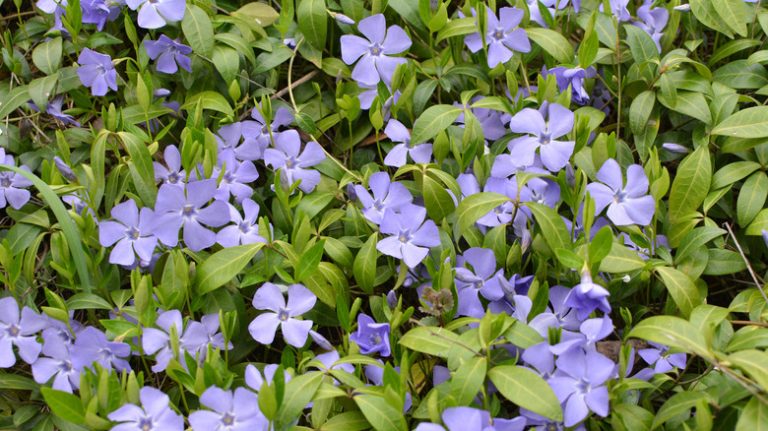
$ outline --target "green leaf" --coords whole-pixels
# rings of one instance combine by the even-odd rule
[[[82,247],[83,242],[78,229],[69,213],[56,193],[45,182],[35,175],[27,171],[18,168],[14,166],[0,164],[0,170],[8,170],[18,174],[29,180],[38,189],[44,200],[52,210],[66,239],[71,254],[71,258],[74,262],[83,290],[87,293],[91,292],[92,287],[88,265],[88,261]]]
[[[761,235],[763,230],[768,230],[768,208],[767,208],[760,211],[752,222],[749,226],[745,231],[745,235],[753,235],[757,236]]]
[[[768,84],[768,73],[762,65],[749,63],[748,60],[735,60],[717,69],[712,76],[714,80],[727,86],[736,89],[758,89]]]
[[[40,110],[44,110],[48,103],[48,101],[53,94],[58,78],[58,74],[55,74],[44,77],[35,79],[30,82],[28,86],[28,91],[30,97]]]
[[[26,85],[17,87],[10,91],[8,95],[4,97],[4,100],[0,100],[0,120],[4,121],[7,116],[12,112],[22,105],[28,102],[30,95],[28,91],[28,87]]]
[[[296,12],[299,29],[310,44],[320,50],[324,49],[326,40],[328,16],[327,16],[325,0],[300,0],[297,7]]]
[[[414,145],[424,142],[432,138],[452,124],[463,111],[461,108],[451,105],[435,105],[425,110],[414,123],[411,138],[411,144]]]
[[[317,269],[324,252],[325,242],[324,240],[320,240],[307,250],[305,249],[302,253],[295,271],[294,279],[298,282],[303,282],[306,278],[314,273]]]
[[[487,359],[484,357],[473,357],[461,365],[454,374],[451,380],[451,393],[457,401],[458,405],[463,406],[470,404],[480,390],[485,380],[487,368]]]
[[[634,134],[641,134],[646,129],[648,121],[652,112],[656,98],[654,91],[647,90],[635,97],[630,106],[629,115],[629,120],[630,128]]]
[[[320,431],[362,431],[370,428],[370,425],[363,414],[359,411],[347,411],[334,416],[329,419],[320,427]]]
[[[213,50],[215,40],[213,26],[209,16],[203,9],[193,4],[187,4],[186,12],[181,24],[182,30],[187,41],[194,52],[205,57],[210,57]]]
[[[704,226],[695,229],[690,232],[684,237],[677,250],[675,257],[677,261],[681,261],[692,253],[697,249],[712,240],[725,234],[725,230],[716,227],[708,226]]]
[[[655,429],[667,421],[691,409],[700,401],[709,401],[709,396],[707,393],[702,391],[698,392],[690,392],[686,391],[672,395],[661,407],[655,415],[651,429]]]
[[[709,0],[715,5],[714,10],[720,17],[725,24],[732,30],[739,35],[743,37],[747,37],[747,26],[748,18],[744,8],[746,6],[742,0]]]
[[[574,51],[570,42],[558,32],[548,29],[533,27],[525,29],[529,38],[534,42],[540,46],[549,54],[559,62],[569,64],[573,62]]]
[[[706,146],[701,146],[682,161],[678,167],[676,175],[671,187],[669,202],[669,219],[674,223],[682,220],[697,210],[706,197],[710,187],[712,172],[712,168],[709,151]]]
[[[396,11],[398,16],[400,16],[412,26],[420,30],[425,30],[425,28],[418,11],[417,1],[411,0],[389,0],[387,5]]]
[[[30,378],[19,375],[0,372],[0,387],[6,390],[33,390],[37,389],[40,385]]]
[[[459,342],[459,336],[453,332],[439,327],[432,327],[420,326],[410,330],[400,338],[399,344],[411,350],[439,357],[447,358],[451,348]]]
[[[67,421],[77,424],[81,424],[85,423],[85,411],[79,397],[63,391],[56,390],[46,387],[41,387],[41,392],[47,405],[55,415]]]
[[[768,177],[763,171],[753,173],[744,183],[738,195],[737,204],[737,219],[740,226],[745,227],[755,218],[759,211],[763,209],[765,203],[768,196]]]
[[[431,220],[439,221],[453,212],[456,208],[453,200],[444,187],[427,175],[424,175],[422,179],[422,191],[426,208],[429,216]]]
[[[191,112],[194,112],[198,103],[200,103],[203,109],[207,109],[217,111],[229,116],[233,116],[234,112],[226,98],[221,94],[214,91],[202,91],[202,92],[187,96],[184,104],[181,108]]]
[[[118,135],[130,157],[129,168],[136,189],[144,205],[150,207],[154,206],[157,192],[157,188],[154,176],[154,168],[152,158],[146,145],[139,137],[127,132],[119,132]]]
[[[457,209],[457,220],[454,228],[457,233],[463,234],[479,219],[490,211],[502,204],[509,201],[508,197],[502,194],[487,192],[482,192],[468,196],[461,201]]]
[[[563,419],[563,413],[557,398],[551,387],[540,376],[530,369],[518,366],[505,365],[495,367],[488,372],[489,378],[504,397],[521,407],[558,422]]]
[[[639,338],[658,343],[675,348],[688,353],[694,353],[706,359],[711,359],[712,356],[702,335],[698,329],[690,323],[682,318],[671,316],[654,316],[642,321],[631,330],[628,336],[631,338]]]
[[[402,412],[388,402],[385,398],[374,395],[362,394],[354,397],[354,400],[370,424],[377,431],[406,431],[408,427]]]
[[[232,12],[232,15],[238,17],[248,20],[253,20],[258,26],[265,27],[272,25],[279,17],[279,13],[273,8],[266,3],[258,2],[253,2],[244,5],[236,11]]]
[[[678,91],[673,99],[665,96],[663,92],[659,95],[658,99],[665,107],[697,119],[709,125],[712,122],[711,113],[705,98],[702,93],[687,91]]]
[[[699,292],[694,283],[688,275],[676,269],[670,267],[660,266],[655,268],[656,271],[660,276],[666,288],[683,315],[688,316],[693,309],[702,302]]]
[[[288,425],[297,419],[306,406],[313,398],[323,380],[323,372],[309,372],[295,377],[285,384],[285,389],[284,396],[278,412],[278,421],[282,424]]]
[[[220,45],[216,45],[213,51],[212,57],[211,59],[218,72],[220,73],[225,82],[230,82],[236,78],[240,68],[240,56],[236,50],[228,46]]]
[[[638,270],[645,267],[646,263],[637,253],[637,252],[628,248],[624,244],[617,242],[613,242],[609,253],[601,262],[599,269],[601,271],[612,273],[623,273]]]
[[[554,249],[555,255],[562,265],[568,268],[579,270],[584,266],[584,260],[580,256],[571,250],[562,248]]]
[[[691,10],[698,21],[710,28],[725,34],[731,38],[733,34],[730,28],[719,15],[714,5],[712,0],[692,0],[688,2],[691,6]]]
[[[272,70],[292,57],[294,53],[291,49],[282,44],[273,46],[272,52],[265,52],[258,55],[257,60],[258,65],[252,71],[252,73],[257,74]]]
[[[746,269],[746,264],[739,254],[734,251],[722,249],[711,249],[708,250],[708,261],[703,273],[705,275],[726,275],[738,273]]]
[[[711,187],[712,190],[717,190],[730,185],[746,177],[761,167],[759,163],[752,161],[739,161],[730,163],[721,168],[713,175]]]
[[[197,292],[201,295],[215,290],[231,280],[242,271],[255,255],[264,245],[263,243],[250,244],[226,248],[215,253],[209,257],[197,268],[196,279]]]
[[[461,18],[451,19],[437,34],[436,43],[451,37],[462,36],[469,34],[476,33],[477,31],[477,26],[475,18],[470,17],[468,18]]]
[[[738,330],[731,339],[725,349],[726,352],[733,352],[741,350],[760,348],[764,348],[768,347],[768,329],[751,326],[747,326]]]
[[[637,64],[659,58],[659,53],[655,43],[648,33],[636,26],[629,24],[625,24],[624,28],[627,34],[627,43],[629,46],[632,56]]]
[[[355,257],[353,265],[353,274],[357,283],[364,292],[372,293],[375,283],[378,253],[376,247],[378,240],[378,233],[373,233],[364,244]]]
[[[613,244],[613,233],[609,226],[605,226],[596,233],[589,244],[589,263],[593,265],[600,262],[611,252]]]
[[[67,300],[67,308],[71,310],[90,309],[95,309],[112,310],[113,306],[107,301],[100,296],[94,294],[84,293],[79,293],[74,295]]]
[[[542,204],[531,202],[525,204],[531,209],[537,224],[543,235],[545,240],[552,250],[556,250],[560,248],[565,249],[571,249],[572,240],[569,232],[563,220],[554,209]]]
[[[738,417],[738,421],[736,425],[735,431],[768,431],[768,406],[760,401],[757,397],[752,397],[746,404]]]
[[[41,43],[33,50],[32,57],[33,63],[43,72],[48,75],[50,75],[56,72],[60,66],[62,54],[62,37],[57,37]]]
[[[768,137],[768,106],[759,106],[741,110],[728,117],[715,127],[711,132],[713,135],[721,135],[745,138],[763,138]]]
[[[752,349],[739,351],[731,354],[727,358],[727,360],[750,376],[763,390],[768,389],[768,369],[765,364],[768,364],[768,352]]]

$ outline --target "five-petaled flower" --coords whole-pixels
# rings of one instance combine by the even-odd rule
[[[233,391],[228,391],[212,385],[200,396],[200,403],[212,410],[199,410],[190,414],[189,421],[193,431],[232,431],[241,430],[266,431],[269,427],[269,423],[259,408],[258,396],[253,392],[240,386]]]
[[[409,268],[413,268],[417,265],[427,256],[430,247],[437,247],[440,243],[439,233],[436,224],[431,220],[424,221],[426,217],[426,209],[420,206],[410,204],[404,206],[398,214],[389,209],[385,212],[380,228],[382,233],[391,235],[377,242],[377,249],[384,254],[403,260]]]
[[[405,205],[412,202],[413,197],[409,191],[400,183],[391,181],[388,173],[384,172],[378,172],[371,175],[368,181],[372,196],[362,185],[354,185],[354,191],[358,200],[362,203],[364,216],[373,223],[380,224],[387,209],[397,211]]]
[[[531,47],[527,34],[523,29],[518,27],[524,16],[524,11],[515,7],[504,7],[499,10],[499,19],[490,8],[486,7],[487,17],[487,30],[485,41],[488,47],[487,64],[492,68],[511,59],[514,51],[525,53],[530,51]],[[478,32],[465,37],[465,43],[472,53],[480,51],[483,47],[482,37]]]
[[[142,406],[134,404],[126,404],[108,415],[109,420],[121,423],[113,427],[111,431],[184,431],[184,419],[170,408],[170,401],[168,395],[157,389],[150,387],[143,387],[138,394]]]
[[[132,199],[114,206],[110,212],[115,221],[103,221],[99,223],[99,242],[105,248],[117,243],[110,254],[108,262],[126,266],[132,266],[136,261],[136,254],[143,261],[150,261],[158,240],[153,234],[151,228],[155,220],[153,211],[146,207],[139,210]]]
[[[644,226],[650,224],[655,211],[655,201],[653,197],[647,194],[649,185],[648,179],[642,167],[636,164],[630,165],[627,169],[626,183],[624,182],[621,168],[616,160],[608,158],[597,173],[597,179],[602,183],[591,183],[587,186],[587,190],[595,202],[595,214],[602,212],[604,208],[608,207],[607,214],[609,219],[617,226],[623,226],[636,224]]]
[[[320,181],[320,174],[317,170],[307,169],[320,163],[326,158],[324,151],[317,142],[312,141],[307,143],[301,152],[301,142],[298,132],[294,130],[287,130],[275,138],[275,148],[267,148],[264,153],[264,160],[266,164],[281,172],[280,178],[283,185],[289,187],[300,180],[299,188],[306,193],[310,193]]]
[[[400,167],[406,164],[408,155],[415,163],[424,164],[431,162],[432,152],[432,144],[425,143],[414,145],[411,142],[410,132],[403,124],[396,120],[392,119],[387,124],[385,128],[385,133],[393,143],[397,143],[387,154],[384,160],[384,164],[388,166]]]
[[[288,299],[287,303],[279,286],[268,282],[256,291],[253,300],[253,305],[256,309],[268,311],[257,316],[250,324],[248,328],[251,335],[258,342],[264,344],[272,344],[278,327],[282,329],[283,337],[288,344],[297,347],[302,347],[305,343],[313,323],[311,320],[300,320],[295,318],[311,310],[314,307],[317,297],[303,285],[293,284],[287,287]]]
[[[84,48],[78,56],[78,66],[77,73],[81,81],[86,87],[90,87],[92,95],[97,96],[102,96],[106,95],[109,89],[117,91],[117,73],[115,68],[109,55],[99,53],[89,48]]]
[[[32,364],[37,360],[42,348],[35,335],[46,326],[46,320],[26,306],[20,311],[16,300],[12,297],[0,298],[0,368],[12,367],[17,361],[11,346],[16,346],[20,357],[27,363]]]
[[[353,35],[345,35],[341,37],[341,52],[343,61],[349,65],[358,62],[352,72],[352,79],[364,85],[376,85],[381,79],[389,86],[397,66],[408,61],[402,57],[390,57],[390,55],[398,54],[410,48],[411,40],[400,26],[394,25],[387,28],[384,15],[378,14],[362,19],[358,24],[358,29],[366,38]]]
[[[388,357],[391,353],[390,340],[389,342],[390,327],[389,323],[377,323],[369,316],[363,313],[359,313],[357,322],[358,326],[357,331],[350,335],[350,340],[355,342],[360,348],[360,352],[367,355],[378,353],[383,357]]]
[[[509,142],[508,147],[511,153],[515,155],[519,165],[528,166],[533,165],[537,149],[538,148],[542,163],[546,169],[552,172],[557,172],[566,166],[574,150],[575,141],[563,141],[557,140],[572,130],[574,123],[574,113],[561,105],[554,103],[544,103],[538,111],[531,108],[525,108],[513,116],[510,121],[510,129],[516,133],[524,133],[528,136],[518,137]]]
[[[181,43],[177,40],[172,39],[163,34],[156,40],[145,40],[144,46],[150,59],[157,61],[157,71],[166,74],[175,74],[179,67],[191,73],[191,61],[188,56],[192,53],[192,49],[188,46]]]

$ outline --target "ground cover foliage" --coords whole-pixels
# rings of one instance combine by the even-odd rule
[[[29,430],[476,430],[768,430],[768,323],[764,288],[768,235],[768,70],[768,8],[740,0],[514,0],[288,0],[256,2],[225,0],[1,0],[0,120],[0,429]]]

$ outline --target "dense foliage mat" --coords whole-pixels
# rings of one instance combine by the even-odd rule
[[[27,430],[205,431],[214,430],[430,431],[597,430],[768,430],[768,314],[764,278],[768,269],[768,48],[768,7],[740,0],[466,0],[36,0],[0,0],[0,281],[0,429]]]

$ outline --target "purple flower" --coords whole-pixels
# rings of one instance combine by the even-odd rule
[[[639,356],[648,364],[653,366],[653,374],[663,374],[673,370],[674,368],[685,369],[686,367],[686,353],[669,354],[669,347],[652,342],[650,342],[651,348],[641,349],[638,352]]]
[[[490,8],[486,7],[487,19],[487,30],[485,41],[488,47],[487,65],[492,69],[499,64],[505,63],[511,59],[514,51],[519,52],[529,52],[531,48],[526,31],[518,27],[524,15],[523,10],[513,7],[504,7],[500,9],[498,19]],[[479,51],[484,47],[480,33],[475,33],[465,37],[465,42],[470,51],[474,53]]]
[[[60,95],[55,97],[49,101],[46,107],[46,112],[50,115],[55,119],[65,124],[70,124],[80,128],[80,123],[74,119],[75,118],[71,115],[63,113],[62,110],[64,99],[64,95]],[[33,103],[30,104],[37,108]]]
[[[167,23],[181,21],[184,17],[186,5],[186,0],[126,0],[128,7],[133,10],[139,9],[138,16],[138,23],[139,27],[147,29],[155,29],[164,27]]]
[[[664,7],[651,8],[653,2],[646,0],[644,4],[637,9],[637,13],[639,20],[634,22],[633,24],[647,32],[651,37],[655,43],[660,54],[662,50],[660,43],[660,39],[663,34],[662,32],[666,26],[669,18],[669,12]]]
[[[82,0],[80,3],[82,11],[82,22],[89,24],[96,24],[97,30],[101,31],[108,20],[109,21],[113,21],[119,16],[123,2],[122,0]]]
[[[152,372],[160,372],[166,369],[169,362],[175,356],[171,341],[171,333],[175,331],[178,338],[180,359],[184,356],[184,351],[194,355],[199,348],[207,342],[208,338],[204,327],[198,322],[190,322],[185,331],[183,324],[181,312],[177,310],[170,310],[159,314],[155,323],[158,328],[144,328],[142,336],[142,348],[147,355],[156,354],[156,363],[152,368]]]
[[[544,71],[543,76],[551,74],[555,75],[559,90],[564,93],[570,85],[572,92],[572,98],[575,103],[581,105],[586,105],[590,101],[589,94],[584,87],[584,83],[585,79],[596,77],[596,71],[592,66],[585,69],[579,67],[569,68],[561,66]]]
[[[472,113],[474,114],[481,126],[485,139],[492,141],[499,139],[505,135],[508,131],[505,125],[505,121],[502,120],[503,115],[501,112],[490,109],[482,108],[471,108]],[[461,125],[466,124],[463,111],[457,118],[455,123]],[[465,108],[465,107],[455,101],[454,106]],[[478,96],[472,99],[472,103],[482,98]]]
[[[145,261],[150,261],[158,240],[152,233],[151,227],[155,220],[155,215],[151,209],[143,208],[139,211],[134,200],[129,200],[112,207],[111,214],[116,221],[104,221],[99,223],[99,242],[104,248],[116,244],[109,257],[110,263],[128,266],[133,265],[136,261],[136,256]]]
[[[77,72],[81,82],[85,86],[91,88],[92,95],[97,96],[104,96],[111,89],[117,92],[117,73],[109,55],[99,53],[88,48],[84,48],[81,52],[78,58],[78,62],[79,66]]]
[[[511,201],[507,201],[493,209],[488,213],[476,221],[478,225],[488,227],[493,227],[512,222],[515,230],[519,232],[524,226],[527,219],[524,209]],[[517,185],[517,181],[501,178],[489,177],[483,190],[486,192],[492,192],[506,195],[512,200],[518,200]]]
[[[77,177],[71,167],[62,159],[58,156],[54,156],[53,160],[56,167],[64,178],[70,181],[76,181]]]
[[[94,363],[98,363],[105,369],[112,369],[113,367],[119,371],[130,370],[130,365],[125,358],[130,357],[131,349],[128,344],[121,342],[113,342],[109,341],[104,333],[97,329],[89,326],[78,333],[75,342],[71,349],[71,357],[73,365],[80,371],[86,368],[91,368]]]
[[[218,146],[218,158],[227,158],[233,156],[239,160],[258,160],[263,158],[264,152],[270,141],[259,141],[260,132],[258,124],[254,121],[249,121],[245,121],[232,123],[219,128],[215,136]]]
[[[215,386],[211,386],[200,396],[200,403],[204,406],[209,408],[213,411],[199,410],[190,414],[189,421],[193,431],[267,431],[269,423],[259,409],[258,398],[256,394],[242,387],[236,388],[234,392],[224,390]]]
[[[458,298],[458,307],[457,314],[462,316],[481,317],[485,313],[485,309],[481,303],[478,295],[480,294],[487,299],[493,301],[501,299],[504,295],[498,279],[499,277],[503,278],[503,269],[497,270],[495,255],[491,249],[475,247],[465,251],[463,255],[457,257],[457,266],[455,272],[455,281]],[[472,270],[466,267],[467,264],[472,266]]]
[[[388,153],[384,160],[384,164],[388,166],[400,167],[406,164],[408,154],[415,163],[425,164],[431,162],[432,152],[432,144],[425,143],[417,145],[411,145],[410,133],[403,124],[396,120],[392,119],[387,124],[384,131],[391,141],[398,143]]]
[[[183,235],[184,243],[193,251],[198,251],[212,246],[216,241],[216,234],[203,226],[219,227],[230,221],[229,206],[224,202],[216,200],[206,206],[216,192],[216,181],[211,179],[187,183],[185,190],[175,186],[166,184],[161,186],[157,196],[155,234],[162,243],[170,247],[175,247],[178,242],[178,232],[183,226]]]
[[[288,298],[287,305],[279,286],[268,282],[256,291],[253,300],[253,305],[256,309],[269,311],[258,316],[250,323],[248,328],[250,333],[255,340],[263,344],[272,344],[278,327],[282,328],[283,338],[289,344],[298,348],[305,344],[313,322],[309,320],[301,320],[295,319],[313,308],[317,299],[315,295],[301,284],[293,284],[288,287]]]
[[[570,290],[562,286],[552,286],[549,290],[549,301],[552,306],[530,320],[529,325],[544,337],[548,337],[549,328],[561,328],[573,331],[578,330],[580,325],[581,321],[576,315],[577,314],[566,302],[570,294]]]
[[[610,9],[612,14],[617,18],[619,22],[630,21],[631,16],[627,7],[629,3],[629,0],[609,0]],[[599,11],[603,12],[604,10],[602,2],[599,7]]]
[[[560,198],[560,186],[554,181],[547,178],[530,178],[523,187],[520,192],[520,202],[533,202],[554,208]],[[526,207],[519,209],[528,215]]]
[[[456,431],[521,431],[525,428],[526,420],[523,416],[512,419],[505,419],[495,418],[491,420],[490,412],[470,407],[449,407],[444,410],[442,414],[442,420],[446,427],[431,423],[422,423],[413,431]]]
[[[153,161],[155,181],[177,186],[183,189],[186,179],[186,174],[181,164],[181,155],[178,149],[175,145],[168,145],[163,152],[165,165]]]
[[[392,235],[380,240],[377,244],[377,249],[384,254],[403,260],[409,268],[413,268],[417,265],[427,256],[430,247],[435,247],[440,245],[439,233],[436,224],[431,220],[424,221],[426,217],[426,208],[414,205],[405,205],[398,214],[388,209],[385,213],[380,228],[381,233]]]
[[[351,18],[343,14],[336,12],[328,11],[329,14],[338,22],[342,24],[353,25],[355,24],[355,21]]]
[[[191,73],[191,61],[188,56],[193,52],[190,47],[168,37],[162,33],[157,41],[147,40],[144,41],[144,46],[150,59],[157,60],[157,71],[167,74],[175,74],[179,67]],[[150,3],[154,2],[150,0]]]
[[[324,366],[326,370],[342,370],[346,372],[351,374],[355,372],[355,367],[349,363],[335,364],[340,358],[339,353],[335,350],[331,351],[317,355],[314,359],[320,362]]]
[[[53,377],[52,388],[70,393],[75,389],[79,388],[80,380],[80,373],[72,364],[69,352],[68,343],[63,340],[56,334],[45,338],[45,331],[44,336],[45,341],[42,352],[46,357],[40,357],[31,367],[34,380],[40,384],[47,384]]]
[[[589,271],[584,271],[581,275],[581,283],[573,287],[565,300],[565,305],[570,307],[576,309],[578,318],[581,320],[586,319],[594,310],[598,309],[608,314],[611,310],[608,300],[609,293],[605,288],[593,282]]]
[[[615,159],[608,159],[597,173],[597,179],[603,183],[592,183],[587,186],[587,190],[595,201],[595,211],[597,216],[607,205],[608,209],[607,214],[609,219],[617,226],[623,226],[635,224],[642,225],[648,225],[652,220],[655,210],[655,201],[653,197],[647,194],[649,185],[647,176],[640,165],[634,164],[628,167],[626,185],[624,182],[621,168]]]
[[[275,170],[280,169],[282,184],[286,187],[293,185],[296,181],[300,181],[299,188],[306,193],[311,193],[320,181],[320,173],[314,170],[306,169],[321,163],[326,157],[324,151],[317,142],[312,141],[306,144],[304,149],[300,154],[301,142],[298,132],[294,130],[287,130],[275,138],[275,148],[270,148],[264,151],[264,162]]]
[[[261,372],[253,364],[249,364],[245,370],[244,377],[247,385],[253,390],[258,393],[265,382],[269,384],[273,382],[275,374],[279,366],[278,364],[268,364],[264,366],[263,377]],[[284,370],[284,381],[286,382],[290,381],[291,377],[289,373]]]
[[[547,381],[564,407],[564,426],[570,427],[575,425],[587,417],[590,410],[602,417],[608,416],[609,408],[609,396],[608,391],[604,383],[615,374],[616,366],[610,359],[595,351],[583,351],[577,349],[561,355],[556,362],[558,374]]]
[[[142,405],[126,404],[108,415],[109,420],[121,423],[113,427],[110,431],[184,431],[184,419],[170,408],[168,395],[157,389],[150,387],[143,387],[138,395]]]
[[[549,348],[553,354],[559,355],[576,348],[580,348],[586,350],[596,350],[596,342],[605,338],[612,333],[614,326],[610,317],[606,315],[600,318],[587,319],[580,325],[580,332],[576,333],[568,331],[562,331],[560,343]]]
[[[340,37],[342,58],[345,63],[350,65],[361,59],[354,68],[352,74],[354,80],[365,85],[376,85],[381,79],[389,86],[393,75],[398,65],[407,63],[407,59],[400,57],[390,57],[389,55],[398,54],[410,48],[411,41],[403,29],[395,24],[387,29],[384,14],[378,14],[362,19],[358,24],[358,29],[366,38],[353,35],[344,35]]]
[[[255,181],[259,176],[258,172],[253,162],[247,160],[241,162],[236,160],[233,154],[228,157],[219,159],[220,164],[213,171],[212,178],[221,178],[214,198],[218,200],[228,201],[231,194],[237,203],[244,199],[253,195],[253,189],[247,184]]]
[[[20,357],[28,364],[34,363],[40,354],[42,347],[36,338],[36,333],[42,330],[46,325],[47,321],[31,309],[25,306],[20,312],[18,302],[12,297],[0,298],[0,368],[10,368],[17,362],[12,346],[16,345]]]
[[[14,172],[4,170],[0,170],[0,209],[5,208],[8,204],[15,209],[21,209],[30,199],[31,193],[23,188],[32,186],[32,182],[27,179],[23,176]],[[0,147],[0,163],[11,166],[15,166],[15,162],[13,156],[6,154],[4,149]],[[21,169],[29,171],[27,167],[22,165]]]
[[[260,206],[251,199],[245,199],[241,202],[244,212],[244,217],[230,204],[230,216],[231,220],[235,224],[224,227],[217,234],[217,242],[225,247],[229,247],[260,242],[265,243],[266,241],[259,233],[258,218]]]
[[[409,204],[413,201],[413,197],[409,191],[400,183],[390,181],[389,173],[383,172],[378,172],[371,175],[368,181],[373,197],[365,188],[360,185],[355,185],[354,190],[358,200],[362,203],[364,216],[373,223],[380,224],[387,209],[397,211],[407,204]]]
[[[545,168],[552,172],[558,172],[567,164],[574,150],[575,141],[560,141],[556,139],[564,136],[572,130],[574,123],[574,113],[559,104],[544,103],[539,110],[525,108],[512,117],[510,124],[511,130],[516,133],[525,133],[529,135],[513,139],[508,145],[509,150],[517,159],[519,165],[528,166],[533,165],[537,148],[541,157],[541,161]]]
[[[379,353],[381,357],[387,357],[391,355],[391,350],[389,338],[390,332],[390,327],[389,323],[376,323],[368,314],[360,313],[357,320],[358,326],[356,332],[350,335],[350,340],[355,342],[360,348],[360,352],[366,355],[370,355],[375,353]]]
[[[248,127],[244,127],[243,133],[248,138],[255,139],[262,151],[267,148],[272,141],[272,136],[279,132],[280,128],[288,126],[295,120],[291,110],[280,106],[274,114],[274,118],[268,123],[259,110],[255,107],[251,112],[251,118],[254,120],[248,122]]]
[[[67,0],[37,0],[36,5],[39,9],[48,14],[53,14],[59,9],[65,8],[68,4]]]
[[[533,280],[533,276],[528,276],[522,277],[515,273],[509,280],[505,279],[502,273],[497,275],[497,280],[503,293],[503,297],[488,304],[488,309],[495,313],[506,313],[521,321],[526,322],[532,306],[532,301],[526,295],[527,292]]]

